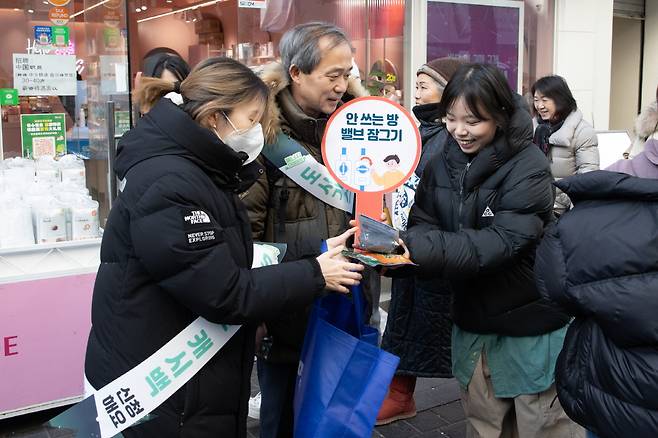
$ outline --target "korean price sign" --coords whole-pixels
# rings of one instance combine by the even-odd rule
[[[21,134],[22,152],[24,157],[36,159],[41,156],[49,156],[64,155],[66,152],[66,140],[65,135],[66,131],[64,114],[23,114],[21,117]]]
[[[14,86],[21,96],[74,96],[77,92],[75,55],[22,54],[15,54],[13,56],[13,68]],[[57,38],[59,42],[68,41],[68,29],[58,31]]]
[[[345,188],[356,193],[356,205],[357,215],[361,213],[374,218],[379,218],[382,210],[382,195],[393,190],[407,181],[414,171],[420,158],[421,144],[420,134],[410,114],[399,105],[383,97],[363,97],[352,101],[340,107],[329,120],[322,143],[322,152],[324,161],[332,176]]]

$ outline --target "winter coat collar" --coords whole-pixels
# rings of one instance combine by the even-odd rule
[[[412,108],[412,110],[417,119],[420,121],[421,125],[426,124],[440,124],[441,122],[439,117],[440,111],[440,107],[439,103],[431,103],[427,104],[417,105]]]
[[[280,112],[285,122],[281,122],[281,128],[285,131],[293,132],[295,137],[307,144],[319,147],[323,136],[329,116],[323,116],[317,118],[311,117],[304,113],[292,96],[291,89],[287,87],[277,95],[276,103],[278,103]]]
[[[315,119],[306,115],[293,99],[289,89],[290,84],[288,75],[281,63],[271,63],[265,67],[260,76],[267,85],[271,89],[269,111],[266,124],[263,126],[266,143],[270,144],[274,142],[279,131],[284,128],[292,130],[303,141],[312,140],[307,143],[319,146],[322,138],[328,117]],[[357,78],[352,77],[349,81],[347,90],[342,101],[348,101],[356,97],[368,96],[368,93]],[[281,126],[287,122],[287,127]]]
[[[243,161],[242,156],[223,143],[214,133],[195,122],[189,115],[168,99],[163,98],[140,120],[138,125],[121,139],[118,149],[116,171],[119,178],[123,179],[130,168],[142,161],[162,155],[180,155],[192,161],[205,171],[218,186],[242,192],[255,181],[260,173],[258,165],[242,166]]]
[[[658,180],[654,179],[639,178],[625,174],[600,170],[572,176],[556,181],[555,185],[568,195],[575,205],[578,201],[595,199],[600,200],[623,200],[658,201]]]
[[[575,135],[576,130],[582,121],[583,120],[583,116],[580,110],[575,110],[566,117],[561,127],[549,137],[549,141],[552,146],[562,146],[566,147],[570,146],[571,142]]]
[[[454,138],[449,136],[444,153],[454,182],[460,182],[459,187],[463,186],[466,191],[470,191],[479,185],[520,151],[532,144],[532,120],[522,96],[516,95],[514,111],[506,134],[499,130],[491,144],[487,145],[472,157],[462,152]],[[468,171],[466,168],[469,161]]]
[[[431,103],[429,104],[418,105],[411,108],[414,114],[420,123],[419,129],[423,145],[425,145],[429,139],[446,127],[441,121],[439,117],[439,103]]]

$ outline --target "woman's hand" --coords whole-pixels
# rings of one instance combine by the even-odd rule
[[[357,232],[358,228],[356,225],[351,225],[352,227],[343,233],[337,236],[330,238],[326,240],[327,248],[329,251],[339,246],[345,247],[347,240],[351,237]]]
[[[326,284],[326,288],[333,291],[343,293],[348,293],[348,286],[358,285],[362,277],[359,272],[365,269],[363,265],[348,262],[345,258],[341,256],[341,251],[345,248],[342,246],[338,246],[316,257],[319,264]]]
[[[411,259],[410,252],[404,241],[402,239],[398,239],[398,242],[400,246],[404,249],[404,254],[403,252],[402,256],[408,259]]]

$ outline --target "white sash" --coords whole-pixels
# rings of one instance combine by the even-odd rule
[[[322,202],[351,214],[353,209],[354,194],[348,190],[344,189],[331,175],[327,168],[316,160],[309,152],[296,141],[280,131],[277,137],[276,143],[265,146],[262,152],[266,159],[293,181]]]
[[[215,324],[199,317],[155,353],[131,370],[95,392],[94,396],[98,421],[102,438],[112,437],[133,425],[154,410],[171,396],[187,382],[222,348],[242,326],[236,325]],[[279,263],[280,248],[264,244],[254,244],[253,268]]]

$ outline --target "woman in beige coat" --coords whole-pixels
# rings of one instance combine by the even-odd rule
[[[599,169],[599,156],[597,136],[592,126],[584,119],[582,114],[577,108],[576,102],[565,80],[559,76],[545,76],[534,83],[531,89],[534,101],[533,110],[535,130],[533,141],[547,156],[551,162],[551,170],[556,180],[576,174],[580,174]],[[570,208],[571,202],[566,194],[557,189],[554,211],[560,215]]]

